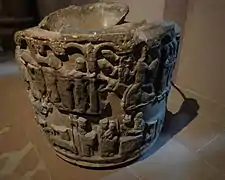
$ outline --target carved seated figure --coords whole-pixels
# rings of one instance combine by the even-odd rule
[[[145,123],[143,119],[143,114],[144,113],[140,112],[134,117],[134,121],[132,121],[131,116],[127,115],[125,115],[123,120],[123,124],[120,125],[120,130],[122,133],[122,135],[120,139],[119,154],[123,154],[122,155],[135,150],[141,147],[142,143],[144,142],[143,133],[144,131]]]
[[[40,100],[40,101],[35,99],[34,97],[33,99],[31,92],[30,94],[32,103],[33,103],[35,109],[36,117],[37,118],[35,118],[42,127],[46,127],[47,123],[46,119],[48,116],[48,114],[53,112],[52,104],[48,102],[48,98],[46,97]]]
[[[104,134],[107,130],[109,125],[109,121],[108,118],[103,118],[105,119],[101,119],[99,122],[99,126],[98,135],[100,139],[101,139]]]
[[[102,157],[106,157],[113,156],[118,152],[118,136],[117,132],[116,125],[115,121],[110,121],[109,123],[108,119],[102,119],[100,123],[100,137],[99,141],[100,149],[100,153]]]
[[[74,147],[72,140],[72,132],[70,128],[64,126],[60,126],[52,124],[43,128],[44,132],[47,134],[50,141],[55,147],[61,148],[66,150],[69,151],[76,153],[76,149]]]
[[[127,115],[124,116],[123,122],[120,126],[120,129],[122,133],[122,135],[127,136],[135,136],[143,133],[146,126],[146,124],[143,118],[143,114],[142,112],[138,112],[135,116],[133,120],[132,120],[131,116]]]
[[[132,131],[133,125],[132,120],[130,115],[124,114],[123,113],[123,117],[122,124],[120,126],[120,131],[122,136],[125,136],[130,135],[130,131]]]
[[[109,124],[108,130],[105,130],[107,131],[103,134],[102,139],[117,140],[118,136],[117,138],[117,132],[116,125],[115,121],[110,121]]]
[[[93,130],[89,130],[88,128],[88,124],[87,119],[80,117],[79,116],[78,121],[77,119],[78,123],[77,134],[74,134],[75,136],[77,135],[79,143],[76,143],[80,145],[80,147],[78,147],[79,155],[89,157],[94,155],[94,149],[96,145],[96,132]]]
[[[143,114],[144,113],[140,112],[139,113],[138,112],[134,118],[134,129],[133,127],[134,131],[136,131],[137,134],[140,133],[144,132],[146,125],[146,124],[143,118]]]

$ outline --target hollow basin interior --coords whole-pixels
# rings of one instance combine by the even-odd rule
[[[97,3],[95,4],[84,6],[70,6],[67,8],[56,11],[52,13],[43,20],[39,25],[42,28],[47,30],[52,31],[63,33],[74,33],[78,31],[96,31],[111,27],[114,25],[121,23],[121,22],[128,12],[128,8],[124,5],[118,4]]]

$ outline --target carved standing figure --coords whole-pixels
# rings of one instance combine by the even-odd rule
[[[76,155],[80,155],[78,154],[81,153],[81,148],[80,141],[78,133],[78,126],[77,115],[71,114],[70,113],[69,118],[71,122],[72,132],[72,136],[74,148],[74,152]]]
[[[162,91],[166,89],[167,86],[168,88],[170,81],[169,83],[170,79],[171,70],[172,67],[171,67],[173,59],[171,56],[171,45],[167,44],[166,43],[163,47],[162,52],[163,50],[163,57],[164,61],[162,74],[161,85],[161,89]]]
[[[40,66],[35,66],[31,64],[28,63],[27,67],[29,75],[31,78],[30,83],[30,88],[32,93],[35,98],[41,100],[41,98],[45,95],[46,89],[45,81],[44,78],[42,70]]]
[[[63,109],[64,108],[68,110],[72,110],[74,108],[73,95],[73,84],[70,80],[68,76],[69,73],[74,70],[75,66],[75,64],[73,61],[72,64],[69,60],[69,62],[64,62],[62,67],[61,68],[57,70],[57,89],[59,93],[60,98]]]
[[[49,98],[49,101],[53,103],[61,101],[60,100],[58,92],[56,85],[56,81],[55,70],[53,68],[49,67],[42,67],[42,69],[45,81],[46,89],[46,96],[50,97]]]
[[[41,51],[43,54],[46,53],[46,56],[43,56],[38,53],[35,56],[36,60],[39,65],[42,65],[42,70],[46,86],[46,93],[49,98],[50,102],[54,103],[59,101],[60,100],[58,92],[56,85],[56,80],[57,82],[56,75],[56,70],[60,68],[61,68],[62,64],[61,60],[55,56],[55,54],[51,51],[53,50],[46,50],[46,52],[42,49],[45,48],[41,46]]]
[[[39,124],[43,127],[45,127],[47,125],[47,121],[46,120],[49,114],[53,112],[53,108],[51,103],[49,101],[48,97],[43,98],[40,100],[36,100],[30,93],[30,98],[32,102],[32,103],[34,106],[36,115],[36,119],[38,123]]]
[[[87,101],[87,80],[85,82],[85,79],[83,77],[87,76],[86,62],[85,57],[79,54],[75,54],[70,56],[70,60],[74,61],[75,63],[75,69],[69,73],[69,75],[74,85],[73,91],[74,105],[74,109],[76,112],[83,113],[86,111]]]
[[[24,51],[22,50],[17,46],[16,49],[15,54],[17,62],[18,60],[20,71],[21,69],[22,74],[22,78],[25,83],[26,90],[30,90],[30,84],[31,78],[29,74],[28,73],[27,66],[27,62],[22,59],[21,56],[21,51]]]
[[[124,84],[129,85],[132,81],[133,77],[131,71],[132,73],[133,58],[129,56],[128,58],[125,57],[121,58],[121,60],[119,68],[119,82]]]

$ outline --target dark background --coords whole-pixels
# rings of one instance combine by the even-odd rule
[[[42,18],[51,12],[60,8],[62,8],[72,4],[80,5],[89,3],[94,2],[97,0],[44,0],[0,0],[0,52],[1,54],[5,52],[6,51],[14,49],[13,34],[18,30],[27,28],[38,24]]]

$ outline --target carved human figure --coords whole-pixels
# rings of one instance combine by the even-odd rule
[[[135,136],[140,134],[144,132],[146,125],[146,124],[143,118],[143,114],[142,112],[138,112],[133,119],[133,121],[130,115],[124,115],[123,118],[122,124],[120,126],[120,130],[122,133],[122,135],[127,136]]]
[[[135,74],[135,83],[138,84],[143,84],[149,81],[146,81],[146,79],[150,79],[152,77],[146,77],[148,71],[152,71],[155,70],[158,64],[158,59],[156,59],[150,62],[149,66],[148,64],[149,58],[150,58],[147,53],[148,51],[148,47],[146,44],[144,47],[143,45],[141,56],[138,60],[133,72],[131,73]]]
[[[37,59],[36,59],[34,54],[33,54],[27,49],[19,49],[19,55],[21,59],[22,59],[27,63],[31,64],[35,66],[38,66]]]
[[[176,49],[176,59],[179,51],[180,38],[180,34],[175,34],[174,42],[175,40],[177,44]]]
[[[37,63],[40,64],[45,64],[45,65],[50,67],[56,70],[62,67],[62,61],[57,57],[56,56],[53,51],[48,49],[48,51],[47,49],[45,53],[43,49],[41,52],[43,54],[47,53],[46,54],[46,56],[43,56],[38,53],[35,55]]]
[[[101,52],[104,58],[108,60],[110,62],[114,64],[119,61],[119,57],[120,58],[116,53],[115,54],[112,50],[104,49],[102,50],[101,51]]]
[[[168,87],[170,86],[170,80],[172,77],[172,72],[174,68],[175,60],[176,56],[177,58],[178,46],[178,41],[175,32],[171,32],[165,35],[166,39],[162,39],[163,43],[162,44],[162,54],[163,68],[161,82],[161,90],[163,90]]]
[[[89,44],[88,44],[86,48],[87,60],[87,70],[88,74],[92,74],[89,77],[89,84],[88,88],[90,104],[89,102],[89,108],[87,111],[88,114],[97,114],[101,112],[101,111],[105,106],[104,102],[101,101],[100,95],[99,93],[104,91],[111,90],[116,86],[117,80],[113,78],[115,77],[117,73],[117,68],[111,63],[113,63],[117,62],[119,58],[113,51],[105,49],[101,50],[102,58],[98,59],[97,60],[95,49],[93,45]],[[99,88],[97,83],[97,79],[99,79],[107,81],[108,85],[104,88]]]
[[[41,47],[42,49],[41,53],[46,53],[46,56],[43,56],[38,53],[36,54],[35,55],[36,62],[40,65],[42,65],[42,70],[45,82],[46,88],[46,93],[52,103],[60,101],[59,100],[59,96],[56,85],[56,81],[55,70],[59,69],[62,65],[62,63],[60,59],[56,57],[54,53],[50,50],[46,50],[46,52],[44,52],[43,48],[43,44]]]
[[[45,82],[42,70],[40,66],[35,66],[33,65],[28,63],[27,67],[29,76],[30,76],[30,88],[32,93],[35,98],[40,100],[43,96],[45,94],[46,88]]]
[[[118,68],[111,63],[115,63],[114,64],[119,60],[119,57],[114,53],[110,50],[102,50],[101,52],[103,56],[103,58],[97,60],[98,67],[101,73],[102,72],[105,76],[110,77],[115,77],[116,74],[118,69],[116,69]]]
[[[160,44],[159,42],[155,42],[151,47],[149,51],[148,60],[147,58],[147,63],[151,65],[149,65],[150,69],[149,67],[150,70],[147,73],[147,81],[146,83],[151,86],[151,91],[154,92],[155,92],[155,87],[154,87],[156,79],[159,66],[159,64],[161,57]]]
[[[69,151],[75,153],[76,153],[76,149],[74,147],[72,139],[72,130],[69,128],[65,126],[61,125],[61,126],[53,124],[49,124],[49,125],[43,128],[44,132],[47,134],[50,141],[55,147],[59,147],[61,149],[63,148],[64,150]]]
[[[178,43],[175,37],[174,37],[170,43],[169,44],[170,51],[169,56],[169,60],[170,66],[168,68],[167,84],[168,87],[169,83],[169,82],[172,77],[172,73],[175,65],[175,59],[177,58],[178,48]]]
[[[98,114],[100,109],[98,90],[97,90],[98,88],[96,84],[96,78],[98,70],[96,54],[94,52],[94,46],[90,43],[89,42],[86,46],[85,57],[86,57],[87,65],[87,73],[89,76],[88,94],[89,96],[89,108],[86,112],[89,114]]]
[[[133,129],[138,131],[143,132],[145,128],[146,123],[145,122],[143,118],[143,113],[141,112],[139,112],[135,115],[134,120],[134,128]]]
[[[133,58],[130,55],[129,57],[125,57],[121,58],[121,60],[120,65],[118,69],[120,70],[118,70],[119,72],[119,82],[125,84],[129,85],[133,77],[131,73],[132,69]]]
[[[72,110],[74,106],[73,99],[73,85],[72,83],[67,76],[67,72],[68,72],[65,66],[64,65],[58,70],[57,71],[57,87],[59,94],[60,98],[63,108],[65,108],[69,110]]]
[[[30,98],[32,102],[32,103],[34,106],[36,115],[36,119],[38,123],[39,124],[43,127],[45,127],[47,123],[46,118],[47,120],[48,115],[53,112],[53,108],[51,103],[49,102],[47,97],[40,99],[42,100],[36,100],[30,93]]]
[[[89,109],[87,111],[88,114],[98,114],[100,113],[102,108],[102,104],[100,100],[100,97],[98,91],[98,87],[96,82],[97,82],[96,78],[92,77],[94,78],[89,78],[89,87],[88,85],[89,98],[90,102],[89,103]]]
[[[109,126],[107,131],[106,129],[106,131],[103,135],[102,137],[103,139],[114,140],[112,139],[117,140],[118,136],[117,138],[117,133],[116,122],[114,121],[109,121]]]
[[[48,98],[43,98],[42,101],[42,107],[41,112],[44,116],[45,114],[45,117],[47,117],[49,112],[52,112],[53,108],[52,110],[52,105],[48,100]]]
[[[99,113],[104,107],[104,103],[102,102],[100,97],[99,94],[100,91],[102,92],[108,90],[112,90],[115,85],[117,81],[111,77],[114,77],[117,71],[117,68],[113,66],[111,62],[109,61],[117,61],[118,57],[110,50],[102,50],[103,58],[99,59],[96,59],[96,62],[97,66],[95,70],[95,72],[97,76],[97,78],[107,81],[108,85],[99,91],[96,82],[96,77],[90,78],[89,88],[90,104],[90,108],[88,109],[88,113],[93,114]],[[92,71],[90,72],[93,72],[93,68]]]
[[[109,122],[108,118],[103,118],[105,119],[101,119],[99,122],[99,127],[98,134],[100,140],[108,128],[109,124]]]
[[[121,135],[120,139],[119,154],[123,155],[124,154],[131,152],[141,147],[144,139],[142,125],[143,121],[142,114],[140,113],[136,115],[135,123],[134,120],[128,115],[124,115],[123,121],[121,125],[120,126]]]
[[[117,75],[118,77],[118,69],[116,65],[114,65],[119,63],[119,56],[115,54],[112,50],[104,49],[101,51],[102,58],[98,59],[97,58],[98,69],[99,71],[97,77],[99,79],[107,82],[107,84],[106,85],[99,88],[99,92],[110,91],[114,91],[116,86],[118,82]]]
[[[16,48],[16,52],[15,54],[16,58],[18,61],[19,67],[22,73],[22,76],[23,80],[25,83],[26,90],[30,90],[30,84],[31,78],[28,72],[27,67],[27,63],[21,58],[20,53],[21,49],[20,51],[19,47]]]
[[[84,108],[86,100],[83,99],[85,95],[84,96],[85,89],[82,77],[83,77],[87,74],[84,71],[86,67],[85,60],[82,54],[74,54],[70,56],[69,57],[69,61],[65,62],[64,63],[62,67],[58,70],[57,69],[58,75],[57,82],[57,86],[62,104],[66,109],[73,110],[75,106],[75,109],[79,112],[84,112]]]
[[[155,96],[155,93],[151,91],[150,92],[146,92],[142,89],[142,85],[140,84],[133,84],[129,86],[128,87],[123,94],[123,98],[122,99],[121,105],[123,108],[123,109],[128,111],[137,109],[138,108],[148,104]]]
[[[32,93],[35,98],[40,100],[44,94],[45,92],[45,83],[42,70],[41,71],[41,66],[37,64],[36,59],[32,53],[27,49],[21,49],[18,45],[16,48],[16,56],[19,61],[20,67],[23,72],[23,77],[26,83],[27,87],[28,88],[30,89]]]
[[[161,90],[163,90],[167,87],[168,87],[171,76],[171,74],[173,63],[172,65],[173,58],[171,56],[171,47],[172,49],[171,45],[167,44],[165,44],[162,50],[163,52],[164,65],[162,73],[161,86]]]
[[[116,125],[115,121],[108,121],[108,119],[103,119],[100,124],[100,140],[99,138],[100,152],[101,156],[105,157],[106,156],[112,156],[116,154],[118,150],[118,137],[117,132]]]
[[[177,46],[178,48],[178,43],[175,37],[172,39],[172,43],[171,41],[173,48],[173,55],[175,59],[177,56],[178,51]]]
[[[74,152],[77,156],[79,153],[80,151],[81,153],[81,148],[80,141],[78,133],[78,123],[77,119],[78,119],[77,115],[71,114],[69,116],[70,123],[71,122],[73,142],[74,148]]]
[[[157,58],[153,60],[149,57],[148,52],[148,46],[144,45],[142,49],[141,57],[139,58],[135,67],[131,74],[135,75],[135,79],[134,84],[130,85],[124,93],[123,98],[123,107],[128,110],[137,108],[144,105],[148,104],[150,100],[154,98],[155,94],[155,91],[153,81],[154,76],[150,76],[154,74],[155,74],[156,70],[158,66],[158,60]],[[146,89],[148,90],[143,90]]]
[[[42,71],[44,76],[46,88],[46,97],[47,95],[51,103],[59,102],[60,100],[58,92],[56,85],[56,79],[57,81],[55,74],[55,70],[53,68],[49,67],[42,67]]]
[[[133,123],[130,115],[124,114],[123,115],[122,124],[120,126],[120,131],[122,135],[122,136],[126,136],[129,135],[129,131],[132,130],[133,126]]]
[[[75,62],[75,69],[71,71],[68,75],[69,76],[70,76],[73,82],[74,86],[73,90],[74,104],[74,109],[76,112],[83,113],[86,111],[87,102],[87,98],[88,94],[86,93],[87,91],[87,79],[85,82],[85,79],[83,77],[87,76],[86,61],[83,55],[75,54],[70,56],[70,60]]]
[[[98,71],[97,62],[96,54],[94,52],[94,45],[93,45],[90,43],[89,42],[86,46],[85,51],[86,49],[85,54],[86,59],[87,57],[87,72],[90,73],[96,73]]]
[[[94,155],[94,149],[96,145],[96,132],[93,130],[89,130],[88,128],[88,124],[87,119],[80,117],[79,117],[77,121],[78,121],[77,136],[78,134],[80,147],[78,150],[79,150],[79,155],[84,156],[85,156],[89,157]]]

